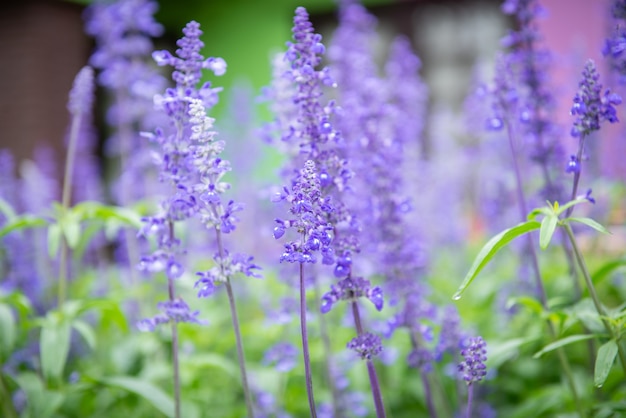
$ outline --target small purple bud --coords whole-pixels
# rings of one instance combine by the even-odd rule
[[[369,291],[368,298],[374,305],[378,311],[381,311],[383,307],[384,303],[383,293],[382,289],[378,286],[376,286]]]
[[[281,238],[284,234],[285,233],[285,229],[284,225],[279,225],[274,228],[273,233],[274,238],[277,239]]]

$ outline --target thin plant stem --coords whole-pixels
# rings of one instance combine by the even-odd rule
[[[317,418],[316,408],[314,399],[310,361],[310,357],[308,343],[308,337],[306,319],[306,293],[304,275],[304,264],[299,262],[299,273],[300,295],[300,315],[301,331],[303,351],[305,371],[305,376],[307,393],[311,417]]]
[[[606,318],[606,313],[600,301],[583,256],[577,244],[576,238],[570,225],[565,221],[564,227],[568,236],[579,266],[582,273],[591,298],[603,324],[610,336],[617,341],[618,353],[625,376],[626,374],[626,355],[621,343],[619,345],[618,336]]]
[[[339,397],[333,376],[333,360],[330,339],[328,332],[328,328],[325,315],[319,315],[320,331],[321,336],[325,353],[325,363],[327,371],[326,382],[331,393],[332,401],[333,416],[338,417],[340,416]],[[321,291],[319,287],[319,280],[314,280],[314,284],[316,305],[316,312],[320,312]]]
[[[172,343],[172,355],[173,371],[174,389],[175,411],[175,418],[181,418],[181,407],[180,386],[179,365],[178,338],[177,321],[171,321]],[[168,285],[170,296],[170,300],[173,302],[174,298],[173,294],[174,290],[173,281],[168,278]]]
[[[381,391],[375,367],[371,359],[367,359],[367,364],[368,374],[376,411],[377,418],[382,418],[386,417]],[[352,301],[352,310],[356,329],[359,336],[363,334],[363,329],[360,316],[358,305],[356,301]]]
[[[3,399],[2,406],[3,416],[7,418],[18,418],[18,415],[15,409],[3,375],[4,374],[0,373],[0,389],[2,396],[0,399]]]
[[[470,383],[468,386],[468,396],[467,401],[466,418],[471,418],[472,412],[471,414],[472,409],[473,395],[474,390],[473,392],[474,385]]]
[[[225,282],[229,303],[233,328],[236,339],[236,343],[239,367],[247,410],[249,418],[254,418],[254,410],[251,392],[249,388],[243,342],[240,329],[240,325],[237,312],[235,298],[230,279],[230,277],[227,277]],[[221,232],[219,228],[215,228],[217,246],[220,260],[223,260],[224,250],[223,248]],[[223,270],[223,265],[220,266]]]
[[[127,165],[129,160],[128,152],[132,145],[131,145],[133,130],[129,123],[120,121],[117,127],[120,141],[120,170],[122,173],[128,169]],[[132,285],[137,282],[135,269],[134,267],[139,261],[139,252],[137,239],[136,235],[129,229],[125,229],[124,234],[126,245],[126,249],[130,267],[129,276]],[[116,100],[122,114],[126,113],[128,105],[128,94],[126,89],[117,89],[116,94]],[[122,180],[121,199],[121,205],[127,205],[131,203],[131,193],[127,183]]]
[[[181,407],[180,384],[179,367],[178,336],[177,321],[171,321],[172,343],[173,382],[174,386],[175,415],[175,418],[181,418]],[[168,292],[169,300],[173,302],[176,298],[176,294],[173,280],[168,277]],[[168,221],[170,241],[174,241],[174,224],[172,220]]]
[[[528,211],[524,193],[521,173],[517,157],[517,151],[515,145],[513,128],[510,123],[506,123],[507,131],[514,169],[516,181],[516,189],[521,220],[525,220]],[[543,282],[535,247],[533,243],[531,234],[527,234],[527,247],[531,258],[531,262],[541,303],[544,310],[548,310],[547,297]],[[575,384],[571,367],[562,347],[556,349],[562,369],[564,372],[578,412],[581,417],[585,416],[584,409],[581,403]],[[548,319],[546,320],[551,339],[556,341],[556,331],[552,322]]]
[[[420,375],[424,389],[427,407],[431,418],[437,418],[438,416],[437,412],[434,405],[432,391],[428,379],[427,374],[424,370],[420,370]],[[414,332],[410,332],[410,337],[413,349],[417,349],[421,345],[423,345],[423,340],[418,333]]]
[[[65,167],[62,194],[62,199],[61,203],[62,207],[61,217],[65,216],[70,205],[72,182],[72,176],[74,169],[74,164],[77,144],[82,117],[74,115],[71,122],[68,147],[66,155]],[[67,287],[67,276],[68,252],[67,243],[63,231],[61,227],[61,245],[59,263],[58,292],[58,306],[60,307],[64,305],[66,299]]]

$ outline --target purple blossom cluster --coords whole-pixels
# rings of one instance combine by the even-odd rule
[[[461,375],[463,380],[469,385],[481,381],[485,376],[487,372],[486,371],[485,361],[487,360],[486,353],[486,344],[482,337],[475,337],[469,339],[468,345],[460,351],[463,359],[458,366],[458,370]]]
[[[291,204],[289,211],[295,218],[286,220],[276,219],[276,226],[273,232],[274,238],[278,239],[282,237],[288,228],[294,228],[300,238],[285,244],[285,250],[281,256],[280,261],[307,263],[313,263],[317,261],[315,253],[322,254],[322,264],[331,264],[335,261],[331,244],[333,237],[333,226],[328,221],[329,216],[332,212],[333,208],[328,197],[323,198],[321,194],[321,182],[315,164],[312,160],[307,160],[304,167],[292,187],[290,192],[285,186],[282,192],[276,194],[273,198],[274,202],[286,201]]]
[[[582,72],[582,76],[577,93],[574,97],[571,112],[575,119],[571,133],[572,137],[588,136],[593,132],[599,130],[601,122],[606,121],[613,123],[618,122],[615,106],[621,104],[621,97],[607,89],[603,89],[602,85],[599,81],[599,76],[595,64],[592,60],[588,60]]]
[[[608,56],[612,67],[619,76],[622,84],[626,82],[626,55],[624,52],[626,49],[626,1],[622,0],[614,0],[612,3],[612,15],[615,20],[615,24],[611,36],[606,39],[602,52],[604,56]]]
[[[382,345],[380,337],[374,334],[370,333],[364,333],[354,338],[347,344],[347,348],[353,350],[358,354],[361,359],[366,360],[370,360],[374,357],[378,356],[382,351]]]

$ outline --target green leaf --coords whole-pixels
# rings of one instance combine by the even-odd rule
[[[40,377],[33,373],[28,372],[19,374],[15,377],[15,381],[24,392],[26,394],[28,411],[31,418],[48,418],[53,416],[62,405],[65,398],[63,394],[55,391],[46,390]]]
[[[169,395],[150,382],[132,377],[124,376],[118,376],[100,380],[100,382],[108,386],[120,388],[136,394],[144,398],[152,404],[157,409],[168,417],[174,417],[174,401]]]
[[[44,377],[49,380],[60,380],[68,355],[70,344],[71,327],[69,322],[65,319],[60,319],[58,315],[50,314],[46,319],[42,325],[40,340],[40,346],[41,366]]]
[[[96,335],[93,329],[87,322],[80,320],[73,320],[72,325],[79,333],[83,338],[89,347],[93,350],[96,346]]]
[[[540,248],[543,250],[547,248],[550,242],[556,228],[558,221],[558,217],[552,214],[544,217],[541,223],[540,232]]]
[[[584,224],[602,233],[609,234],[611,233],[603,226],[601,224],[590,218],[588,218],[570,217],[565,219],[565,221],[576,222]]]
[[[566,211],[571,207],[579,204],[586,203],[590,203],[585,197],[581,197],[570,201],[563,205],[559,207],[557,211],[556,212],[557,217]]]
[[[80,239],[81,228],[80,223],[80,218],[77,213],[73,211],[69,211],[62,218],[60,222],[61,228],[65,237],[67,244],[69,248],[73,249],[77,246]]]
[[[16,217],[10,220],[6,223],[0,229],[0,238],[14,231],[19,231],[19,230],[32,228],[41,227],[48,225],[48,221],[43,218],[28,214],[24,214]]]
[[[0,360],[6,360],[12,352],[17,338],[16,321],[12,311],[10,307],[4,304],[0,304]]]
[[[526,296],[522,296],[518,297],[509,299],[506,304],[506,308],[509,309],[516,305],[521,305],[527,308],[538,315],[542,315],[544,311],[543,305],[537,300],[533,298]]]
[[[11,205],[5,200],[1,198],[0,199],[0,214],[1,212],[8,221],[9,221],[16,217],[18,215],[17,214]]]
[[[606,380],[615,360],[618,350],[617,344],[615,340],[611,339],[601,346],[598,351],[595,364],[594,377],[594,383],[597,387],[601,387]]]
[[[489,240],[481,250],[475,259],[470,269],[459,288],[453,296],[454,301],[460,299],[462,294],[480,272],[500,249],[504,247],[514,239],[529,232],[540,228],[541,224],[536,221],[532,220],[517,225],[503,231]]]
[[[579,334],[577,335],[573,335],[553,342],[547,345],[533,356],[535,358],[539,358],[544,354],[564,346],[580,341],[588,340],[597,337],[593,334]]]
[[[48,245],[48,251],[50,258],[54,259],[57,255],[60,244],[61,234],[61,229],[59,224],[55,223],[50,225],[48,229],[47,241]]]
[[[505,341],[500,343],[490,341],[487,360],[487,367],[490,369],[497,369],[506,361],[516,356],[520,347],[540,339],[538,336],[529,336]]]

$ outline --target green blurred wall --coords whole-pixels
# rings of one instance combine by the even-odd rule
[[[248,79],[255,92],[259,92],[261,87],[269,83],[271,71],[270,61],[273,53],[284,51],[286,41],[290,40],[293,13],[296,7],[305,6],[310,14],[332,12],[336,7],[336,2],[331,0],[159,0],[160,8],[156,19],[166,26],[167,34],[175,39],[182,35],[181,30],[188,21],[195,20],[199,22],[204,33],[202,38],[205,43],[204,56],[220,56],[226,60],[228,67],[227,75],[217,78],[211,76],[214,86],[223,86],[226,93],[233,83],[241,79]],[[222,100],[212,113],[218,119],[226,106]],[[367,6],[390,3],[392,0],[371,0],[362,2]]]

